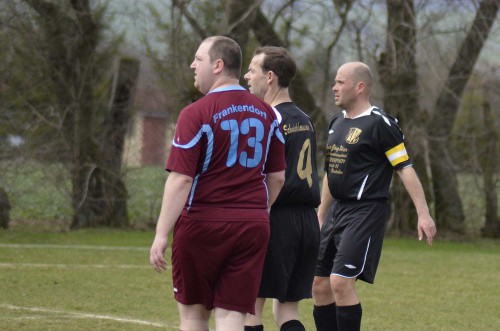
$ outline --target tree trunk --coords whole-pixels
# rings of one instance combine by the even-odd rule
[[[486,129],[484,143],[485,147],[484,154],[480,156],[480,163],[483,173],[484,190],[486,210],[485,215],[485,222],[484,226],[481,230],[482,237],[493,238],[500,238],[500,219],[498,216],[498,202],[496,185],[497,181],[497,177],[496,173],[500,159],[497,153],[496,154],[499,135],[495,126],[489,102],[484,102],[483,107],[484,121]]]
[[[251,25],[255,18],[256,9],[260,3],[259,1],[233,0],[229,0],[225,2],[225,12],[227,23],[226,35],[235,40],[239,44],[241,48],[244,48],[247,43]]]
[[[78,36],[75,46],[75,55],[78,65],[74,64],[74,90],[79,92],[74,94],[76,104],[74,121],[72,126],[74,138],[72,166],[73,181],[73,204],[75,212],[73,218],[72,229],[76,228],[102,225],[101,217],[102,213],[99,203],[99,191],[103,189],[98,173],[101,162],[97,141],[95,137],[95,120],[96,106],[93,101],[94,75],[95,71],[93,62],[99,37],[99,29],[90,9],[88,0],[71,2],[76,16],[75,22],[82,32]]]
[[[52,70],[51,79],[55,88],[59,109],[64,118],[62,130],[67,147],[71,155],[72,202],[74,211],[71,229],[99,226],[120,226],[128,224],[126,205],[126,189],[121,177],[121,157],[123,150],[123,141],[130,117],[127,109],[129,97],[120,90],[116,94],[116,99],[110,112],[108,123],[109,130],[105,133],[103,141],[110,144],[108,148],[102,152],[98,143],[97,114],[98,109],[102,109],[95,100],[94,92],[97,84],[100,56],[96,49],[101,37],[99,14],[91,10],[89,0],[70,1],[71,9],[48,1],[24,0],[39,13],[48,37],[48,57]],[[137,71],[133,79],[135,85]],[[120,83],[118,88],[124,88]],[[127,114],[122,119],[122,114]]]
[[[0,188],[0,228],[7,229],[9,228],[10,216],[10,211],[11,207],[9,199],[6,191],[1,187]]]
[[[415,169],[419,175],[424,187],[430,187],[425,165],[425,140],[426,134],[421,124],[424,120],[419,109],[418,96],[417,67],[415,58],[416,50],[416,37],[417,33],[413,0],[400,0],[398,1],[387,1],[388,22],[387,31],[386,52],[379,58],[378,69],[379,74],[384,90],[384,110],[393,116],[397,117],[404,133],[407,147]],[[397,176],[391,188],[391,214],[389,220],[389,230],[399,233],[412,233],[416,227],[417,216],[413,204],[400,179]]]
[[[465,220],[462,203],[458,191],[457,172],[450,154],[448,142],[458,109],[461,97],[484,43],[488,36],[497,14],[500,0],[483,0],[478,9],[474,20],[451,68],[449,74],[436,103],[433,117],[428,126],[428,131],[433,135],[429,137],[430,143],[430,156],[435,198],[435,211],[437,224],[442,229],[460,233],[465,231]]]
[[[100,170],[102,178],[103,188],[100,199],[102,204],[103,216],[103,223],[112,227],[123,227],[128,226],[129,222],[127,211],[127,191],[123,180],[122,161],[125,139],[131,120],[131,106],[139,72],[140,63],[136,59],[124,58],[120,62],[118,72],[114,84],[112,103],[105,119],[104,126],[104,133],[100,149],[103,156],[103,166]]]
[[[96,49],[99,39],[99,27],[91,10],[88,0],[71,1],[72,10],[61,5],[47,1],[24,0],[37,12],[48,41],[47,50],[47,59],[51,69],[51,78],[57,99],[59,111],[63,117],[62,133],[67,149],[70,153],[72,185],[72,201],[74,212],[71,228],[77,228],[96,225],[97,216],[100,212],[95,197],[97,192],[101,187],[96,171],[99,166],[98,146],[94,135],[95,113],[94,95]]]

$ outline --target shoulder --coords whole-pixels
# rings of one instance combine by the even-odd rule
[[[379,108],[375,107],[373,108],[372,108],[370,116],[375,119],[375,120],[381,124],[383,123],[384,124],[389,127],[395,127],[399,129],[398,119],[388,114]]]
[[[275,107],[284,118],[293,118],[301,120],[305,120],[309,121],[310,117],[298,107],[295,103],[291,102],[286,102],[276,105]]]
[[[212,103],[213,102],[213,98],[209,93],[208,95],[204,95],[198,99],[185,106],[181,111],[182,114],[182,112],[186,112],[202,107],[206,107]]]
[[[344,111],[341,111],[331,116],[329,122],[330,123],[329,126],[331,127],[333,124],[334,123],[339,121],[340,120],[344,119]]]

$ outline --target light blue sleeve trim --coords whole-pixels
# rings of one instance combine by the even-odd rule
[[[182,145],[183,144],[177,144],[174,140],[172,144],[176,147],[184,149],[188,149],[192,147],[198,143],[205,133],[207,137],[207,147],[205,159],[202,168],[201,173],[195,176],[191,189],[189,196],[188,204],[187,208],[190,209],[194,196],[200,175],[206,172],[210,163],[214,147],[213,148],[214,141],[214,137],[213,132],[210,126],[206,124],[204,124],[198,133],[191,141],[186,144]]]

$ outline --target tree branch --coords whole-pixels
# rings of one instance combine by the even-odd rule
[[[441,138],[446,138],[451,132],[462,94],[473,70],[482,48],[488,36],[497,14],[500,4],[500,0],[483,0],[478,9],[475,18],[451,68],[448,77],[436,103],[436,110],[433,121],[431,121],[431,132],[435,135]]]
[[[52,18],[55,18],[61,15],[61,12],[58,7],[54,4],[48,1],[42,0],[23,0],[24,2],[36,11],[41,15],[44,16],[48,16]]]
[[[180,10],[181,14],[185,17],[192,27],[202,40],[206,39],[209,36],[205,30],[199,25],[197,20],[187,11],[185,4],[185,2],[181,0],[172,0],[172,5]]]

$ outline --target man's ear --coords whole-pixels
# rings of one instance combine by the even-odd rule
[[[277,79],[277,78],[274,72],[272,71],[268,71],[267,74],[267,80],[270,85],[275,79]]]
[[[224,67],[224,63],[222,59],[216,59],[218,60],[214,61],[214,73],[218,73],[222,71]]]
[[[359,94],[363,93],[365,91],[366,87],[366,86],[365,82],[361,81],[357,83],[356,89]]]

